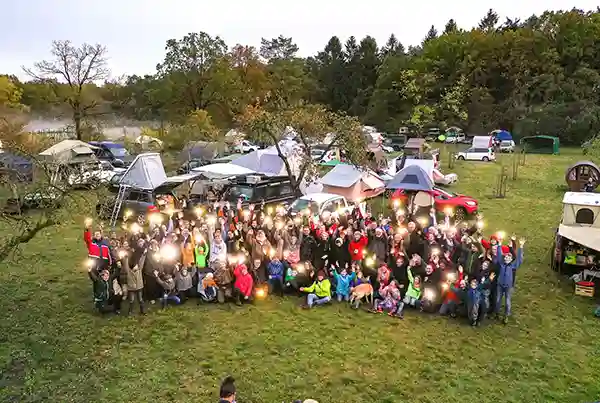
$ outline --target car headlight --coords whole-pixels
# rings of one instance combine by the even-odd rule
[[[464,203],[468,206],[472,206],[470,207],[476,206],[476,203],[472,201],[468,201]]]

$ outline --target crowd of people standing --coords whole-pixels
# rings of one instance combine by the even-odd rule
[[[506,323],[511,314],[511,304],[517,269],[523,261],[524,240],[497,232],[486,238],[483,234],[483,223],[481,215],[472,221],[454,222],[452,210],[441,214],[433,209],[424,215],[408,214],[404,207],[396,206],[391,217],[375,216],[361,206],[342,214],[325,212],[319,216],[308,210],[294,217],[289,216],[284,209],[253,205],[243,208],[241,202],[236,206],[220,202],[196,211],[195,217],[186,217],[179,211],[165,211],[127,219],[119,230],[107,233],[100,227],[94,230],[92,221],[87,219],[84,238],[88,251],[88,271],[93,284],[94,305],[98,312],[120,314],[124,300],[130,315],[137,305],[141,314],[146,314],[149,303],[165,308],[195,300],[198,304],[231,302],[241,305],[265,298],[282,297],[286,294],[305,296],[303,307],[308,309],[337,301],[357,308],[366,301],[369,311],[403,318],[407,308],[467,319],[475,327],[492,315]]]

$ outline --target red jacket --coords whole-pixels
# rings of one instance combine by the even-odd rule
[[[446,299],[445,302],[447,303],[451,301],[458,303],[460,302],[460,299],[452,289],[449,289],[446,295]],[[458,274],[458,278],[454,285],[455,287],[456,288],[460,287],[460,284],[464,277],[464,273],[460,272]]]
[[[234,271],[235,280],[234,287],[238,289],[245,296],[250,296],[252,292],[253,284],[253,279],[250,273],[246,271],[246,274],[243,274],[241,270],[245,268],[245,265],[238,265]]]
[[[366,236],[362,236],[358,241],[352,240],[349,244],[349,251],[352,261],[358,261],[364,259],[363,251],[367,246],[368,242],[368,238]]]
[[[88,257],[106,260],[112,265],[112,259],[110,249],[107,244],[93,242],[92,236],[90,230],[86,229],[84,232],[84,241],[86,244],[88,251]]]

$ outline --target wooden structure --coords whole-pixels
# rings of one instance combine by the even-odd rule
[[[591,177],[592,181],[593,179],[594,189],[600,184],[600,169],[597,165],[590,161],[581,161],[567,168],[565,175],[565,179],[570,191],[580,192]]]

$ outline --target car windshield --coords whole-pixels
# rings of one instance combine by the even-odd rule
[[[129,155],[129,152],[124,148],[110,148],[110,151],[112,155],[118,158],[124,157]]]
[[[296,199],[298,200],[294,201],[290,207],[290,212],[298,213],[308,208],[309,208],[312,214],[318,214],[318,204],[313,201],[305,199]]]
[[[235,185],[228,188],[226,199],[231,202],[237,202],[241,198],[245,200],[251,200],[253,193],[254,189],[252,187],[241,185]]]

